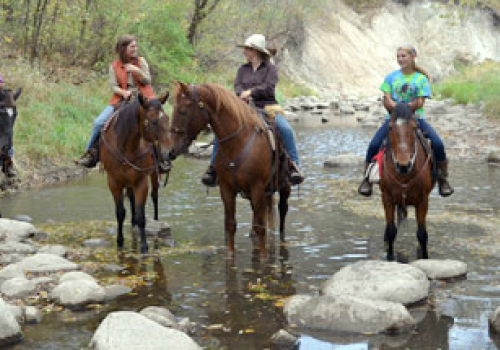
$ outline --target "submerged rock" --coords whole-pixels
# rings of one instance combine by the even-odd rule
[[[0,297],[0,348],[6,345],[14,343],[20,341],[23,337],[21,329],[15,317],[11,312],[9,306]]]
[[[104,301],[106,296],[105,289],[94,281],[82,279],[80,280],[71,280],[61,283],[52,291],[51,296],[57,303],[67,307],[81,307],[93,303],[98,303]]]
[[[46,273],[64,271],[73,271],[78,269],[80,267],[78,265],[64,258],[55,255],[49,254],[38,253],[38,254],[28,257],[19,262],[18,264],[25,272],[38,273]]]
[[[412,329],[415,325],[415,321],[405,307],[399,303],[390,302],[379,300],[370,300],[348,296],[339,296],[331,297],[326,295],[317,297],[299,296],[291,298],[289,302],[285,305],[284,311],[287,316],[289,323],[316,330],[321,330],[341,332],[360,333],[398,332]]]
[[[192,339],[183,332],[170,328],[164,327],[142,315],[138,313],[126,311],[111,312],[98,327],[89,345],[90,350],[141,350],[145,349],[152,350],[201,350],[201,347],[195,343]]]
[[[8,297],[15,298],[19,298],[28,296],[35,288],[37,286],[32,282],[24,277],[15,277],[4,282],[1,286],[0,290],[2,294]]]
[[[0,240],[11,241],[20,241],[29,237],[35,234],[37,230],[32,224],[24,222],[2,218],[0,221]]]
[[[331,277],[325,284],[322,291],[329,296],[349,295],[350,296],[372,300],[381,300],[401,303],[407,305],[420,301],[428,297],[430,284],[426,275],[423,271],[412,266],[395,262],[376,261],[373,260],[369,261],[361,261],[344,267]]]
[[[445,259],[447,260],[429,259],[420,259],[409,264],[423,271],[427,275],[429,279],[446,279],[459,277],[467,275],[467,264],[460,261]]]
[[[161,325],[165,327],[178,328],[178,325],[175,317],[168,309],[161,307],[154,306],[150,306],[143,309],[140,313],[149,319],[156,322]]]
[[[354,154],[342,154],[330,158],[324,162],[324,167],[327,168],[350,167],[357,166],[364,164],[364,157]]]

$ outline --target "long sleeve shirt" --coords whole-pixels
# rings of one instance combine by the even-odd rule
[[[264,108],[267,105],[277,104],[275,93],[275,89],[278,82],[278,75],[276,67],[270,61],[263,61],[259,67],[254,71],[251,63],[244,64],[239,69],[234,84],[235,93],[240,96],[242,92],[250,89],[252,98],[256,106],[260,108]]]

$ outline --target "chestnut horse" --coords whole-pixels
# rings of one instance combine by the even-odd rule
[[[108,186],[114,198],[118,228],[117,235],[117,245],[120,250],[123,246],[123,223],[126,213],[124,206],[124,190],[126,189],[131,204],[132,226],[138,225],[141,238],[141,253],[145,253],[149,250],[145,234],[145,205],[149,189],[149,178],[151,178],[152,191],[151,195],[154,206],[154,219],[158,221],[158,190],[159,186],[158,171],[158,162],[168,158],[168,152],[170,148],[169,127],[169,119],[162,106],[168,98],[168,92],[159,99],[145,99],[139,93],[138,98],[120,108],[117,113],[101,133],[100,144],[100,159],[107,173]]]
[[[225,236],[229,255],[234,256],[234,238],[237,225],[235,217],[236,197],[238,193],[250,200],[253,213],[252,229],[259,239],[259,247],[261,255],[266,255],[266,234],[267,224],[272,220],[273,200],[274,191],[279,191],[280,236],[284,241],[284,227],[285,217],[288,210],[288,198],[290,194],[290,185],[286,177],[286,162],[282,157],[278,158],[272,148],[271,143],[262,121],[257,114],[256,110],[250,107],[233,93],[216,84],[187,85],[182,83],[177,83],[177,93],[171,128],[173,146],[170,159],[174,159],[180,154],[186,152],[189,146],[202,130],[210,125],[219,141],[219,149],[214,164],[219,181],[220,191],[225,213]],[[273,172],[273,163],[279,165],[281,169]]]
[[[380,186],[385,213],[386,223],[385,236],[384,240],[388,244],[387,255],[387,260],[394,260],[394,252],[393,247],[397,232],[397,228],[395,224],[395,208],[398,212],[398,223],[406,217],[406,207],[410,205],[415,207],[418,227],[417,236],[420,246],[421,258],[428,259],[427,244],[428,235],[426,228],[426,219],[428,208],[429,195],[435,184],[432,175],[431,151],[427,141],[423,136],[414,117],[411,107],[401,102],[394,108],[389,124],[389,145],[384,156],[380,181]]]

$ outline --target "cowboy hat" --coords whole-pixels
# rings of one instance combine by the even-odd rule
[[[237,45],[237,47],[246,48],[250,48],[256,50],[269,56],[271,56],[271,54],[266,47],[266,40],[264,35],[260,34],[254,34],[248,37],[243,45]]]

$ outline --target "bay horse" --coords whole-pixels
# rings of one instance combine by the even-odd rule
[[[410,105],[403,103],[398,103],[394,110],[389,121],[389,145],[384,154],[380,182],[380,186],[385,213],[386,225],[384,241],[388,244],[387,251],[387,260],[394,260],[394,243],[397,233],[397,228],[395,224],[395,209],[397,209],[399,222],[406,218],[407,206],[415,206],[418,229],[417,236],[420,246],[421,258],[428,259],[427,245],[428,235],[426,227],[426,218],[428,210],[429,195],[435,184],[432,174],[432,152],[427,140],[423,137]]]
[[[171,128],[173,147],[170,153],[172,159],[185,152],[201,131],[209,124],[219,141],[219,148],[214,164],[219,181],[220,193],[224,205],[225,225],[225,237],[229,255],[234,256],[234,238],[237,225],[235,217],[236,197],[238,193],[250,200],[253,213],[252,226],[253,232],[259,239],[260,256],[266,256],[266,234],[267,224],[273,221],[272,212],[274,208],[273,196],[275,191],[279,191],[280,238],[284,240],[285,219],[288,209],[288,200],[290,193],[290,185],[286,176],[286,162],[282,157],[278,160],[279,153],[273,152],[270,139],[263,122],[257,114],[256,110],[250,107],[233,93],[216,84],[187,85],[183,83],[176,83],[176,96]],[[274,171],[273,164],[279,164],[281,169]]]
[[[149,190],[149,177],[152,185],[151,197],[154,205],[154,219],[158,221],[158,202],[159,174],[158,163],[164,160],[168,160],[168,152],[170,148],[169,127],[169,117],[164,111],[162,105],[168,100],[168,93],[157,99],[146,99],[140,93],[134,101],[127,103],[117,111],[117,115],[113,117],[101,132],[100,143],[100,159],[107,174],[107,181],[114,200],[118,227],[117,234],[117,245],[119,249],[123,248],[123,223],[126,213],[124,206],[124,192],[126,188],[131,207],[132,226],[138,225],[141,238],[141,253],[147,253],[148,247],[145,232],[146,221],[145,216],[145,205]]]
[[[17,112],[16,101],[19,97],[21,95],[22,89],[18,89],[15,93],[8,89],[0,89],[0,159],[2,166],[2,170],[5,174],[8,165],[7,162],[12,162],[9,152],[11,150],[13,143],[13,130],[15,122],[17,118]]]

